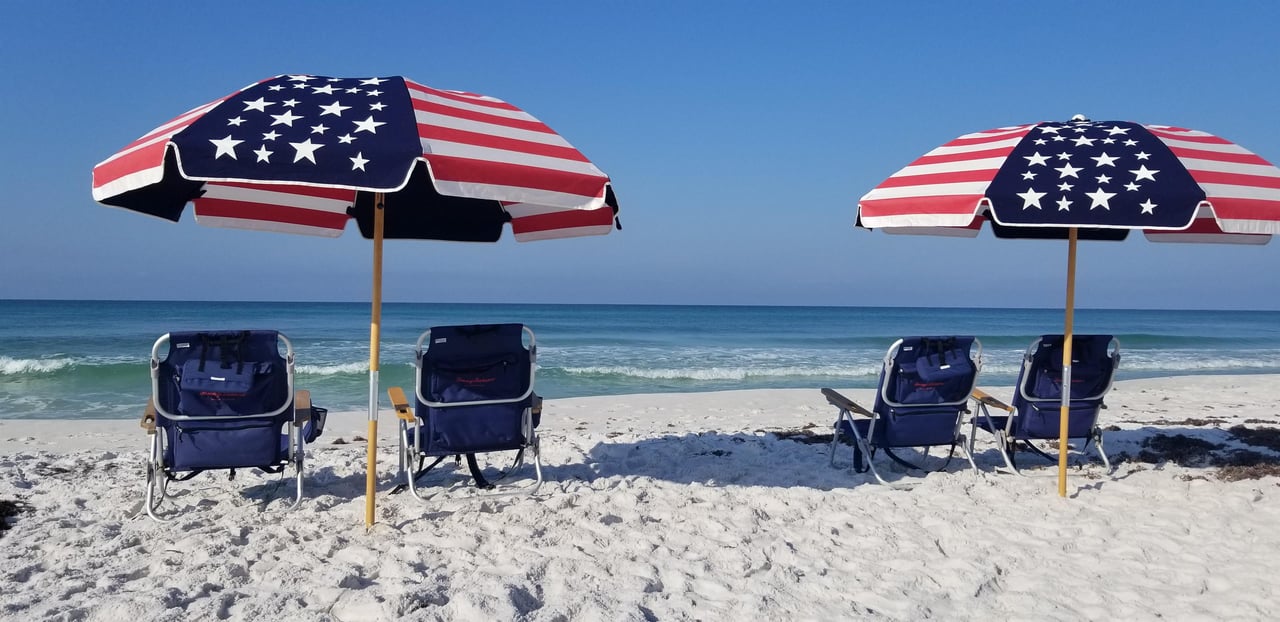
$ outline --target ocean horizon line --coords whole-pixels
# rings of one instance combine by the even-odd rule
[[[1064,307],[1016,306],[1012,305],[988,306],[863,305],[777,304],[751,303],[670,303],[584,302],[503,302],[481,301],[397,301],[382,300],[383,306],[394,305],[488,306],[561,307],[573,306],[586,307],[720,308],[863,309],[905,309],[928,310],[987,311],[1013,310],[1020,311],[1063,311]],[[119,303],[194,304],[251,304],[274,305],[304,302],[308,304],[369,305],[370,300],[314,300],[300,301],[296,299],[280,300],[164,300],[120,298],[0,298],[0,303],[78,303]],[[1078,307],[1074,311],[1208,312],[1252,312],[1267,313],[1280,312],[1280,308],[1198,307],[1172,308],[1150,307]]]

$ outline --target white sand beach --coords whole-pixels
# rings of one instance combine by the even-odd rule
[[[978,477],[958,458],[947,471],[916,476],[881,462],[894,480],[917,484],[903,491],[876,484],[870,476],[827,467],[827,445],[802,442],[810,434],[828,434],[836,413],[816,390],[761,390],[692,394],[655,394],[548,400],[541,429],[547,482],[536,496],[474,499],[475,489],[459,485],[423,504],[406,494],[392,495],[394,416],[382,414],[377,525],[364,528],[364,413],[332,413],[324,436],[309,448],[306,499],[289,513],[290,482],[277,476],[206,474],[173,489],[162,510],[187,510],[167,525],[140,516],[144,435],[134,421],[0,420],[0,500],[18,501],[22,509],[0,537],[0,620],[578,620],[1093,619],[1260,620],[1280,618],[1280,445],[1280,376],[1186,376],[1118,382],[1108,400],[1106,446],[1118,468],[1109,476],[1095,460],[1071,467],[1068,499],[1057,497],[1054,465],[1025,456],[1027,478],[995,471],[1001,460],[987,437],[978,438]],[[462,483],[466,468],[431,476],[428,481]],[[869,406],[872,390],[840,390]],[[1007,398],[1011,387],[983,387]]]

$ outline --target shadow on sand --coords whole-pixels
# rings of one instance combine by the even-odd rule
[[[869,473],[855,473],[847,468],[852,450],[844,444],[837,449],[838,469],[828,465],[828,448],[832,437],[825,427],[761,430],[751,433],[694,432],[624,441],[595,443],[576,461],[542,466],[547,484],[578,482],[589,484],[603,479],[641,477],[677,483],[722,486],[806,487],[821,490],[847,489],[874,482]],[[1172,464],[1204,472],[1181,476],[1185,479],[1201,478],[1228,481],[1280,476],[1280,428],[1241,425],[1225,428],[1215,421],[1190,420],[1126,429],[1112,426],[1105,431],[1106,447],[1118,471],[1107,479],[1126,478],[1128,472]],[[308,471],[305,482],[307,498],[331,496],[334,503],[364,495],[364,473],[338,474],[331,466]],[[925,458],[909,449],[902,450],[903,457],[955,476],[967,476],[968,464],[960,452],[947,464],[945,448],[936,448]],[[424,488],[440,490],[470,487],[468,471],[448,461],[421,481]],[[253,483],[243,489],[244,496],[267,504],[291,495],[291,479]],[[980,470],[990,474],[1003,464],[998,452],[984,435],[979,435],[974,457]],[[905,469],[878,455],[877,464],[888,481],[918,482],[925,473]],[[1018,453],[1019,466],[1029,472],[1053,468],[1057,465],[1024,451]],[[484,472],[493,478],[509,466],[510,452],[492,454]],[[533,466],[526,464],[506,482],[518,486],[533,478]],[[1083,454],[1072,452],[1072,469],[1098,461],[1092,449]],[[378,494],[387,494],[400,480],[383,470]],[[1056,442],[1044,443],[1045,451],[1056,451]]]
[[[582,462],[558,465],[545,469],[549,479],[589,481],[615,477],[644,477],[677,483],[723,486],[807,487],[822,490],[845,489],[875,482],[869,473],[856,473],[847,468],[851,460],[851,447],[842,444],[837,451],[837,467],[829,466],[828,455],[832,434],[816,432],[813,428],[731,433],[711,431],[667,435],[630,441],[612,441],[597,443],[586,452]],[[958,450],[954,460],[946,461],[946,451],[935,449],[926,457],[905,449],[903,455],[933,471],[943,469],[950,472],[964,472],[969,466]],[[877,455],[877,465],[887,480],[917,480],[925,474],[920,471],[908,471]]]

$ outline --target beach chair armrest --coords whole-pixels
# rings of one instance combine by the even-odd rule
[[[833,389],[827,388],[822,388],[821,392],[826,397],[828,402],[836,407],[846,411],[868,417],[874,417],[874,414]]]
[[[302,427],[312,419],[312,410],[310,394],[308,390],[299,390],[295,392],[294,407],[294,418],[293,423],[295,427]]]
[[[980,389],[975,388],[972,392],[971,396],[975,401],[988,406],[1010,412],[1014,412],[1013,408]]]
[[[399,419],[412,423],[415,419],[408,401],[402,388],[398,387],[390,387],[387,392],[393,409]]]
[[[147,434],[155,434],[156,426],[156,410],[154,402],[154,398],[149,397],[140,421],[140,426],[145,430]]]
[[[543,405],[543,398],[535,393],[532,397],[532,403],[530,409],[531,414],[537,416],[541,416]]]

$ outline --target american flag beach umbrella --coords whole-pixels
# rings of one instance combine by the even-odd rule
[[[517,242],[609,233],[617,224],[617,206],[608,177],[563,138],[533,116],[499,99],[468,92],[436,89],[402,77],[340,78],[310,75],[282,75],[263,80],[187,112],[145,134],[94,167],[92,193],[97,202],[178,222],[188,202],[193,203],[196,222],[204,225],[334,237],[341,235],[349,220],[355,220],[362,235],[373,240],[373,283],[370,349],[369,424],[366,524],[373,524],[377,421],[382,238],[496,242],[509,222]]]
[[[894,233],[977,236],[984,222],[989,222],[996,237],[1068,239],[1064,365],[1064,384],[1070,383],[1076,248],[1078,239],[1124,240],[1130,230],[1141,229],[1150,241],[1264,244],[1280,231],[1280,169],[1241,146],[1206,132],[1175,127],[1118,121],[1094,122],[1078,115],[1069,122],[1045,122],[1001,128],[963,135],[921,156],[860,198],[857,226]],[[1066,433],[1069,392],[1064,392],[1061,412],[1063,437],[1059,444],[1059,495],[1066,496]]]

